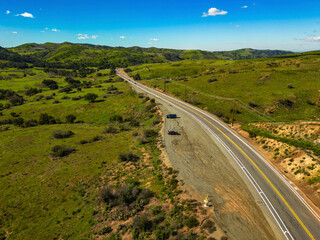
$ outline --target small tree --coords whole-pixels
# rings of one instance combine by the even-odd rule
[[[67,115],[66,118],[66,122],[69,123],[74,123],[75,119],[76,121],[76,116],[75,116],[71,114],[69,115]]]
[[[89,93],[84,96],[85,100],[86,100],[92,103],[93,102],[95,101],[98,96],[98,95],[93,93]]]

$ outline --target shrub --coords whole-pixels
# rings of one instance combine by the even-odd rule
[[[29,120],[25,122],[24,125],[26,127],[34,127],[38,125],[38,121],[36,120]]]
[[[133,219],[132,223],[133,229],[139,230],[143,232],[144,232],[151,229],[152,227],[152,221],[150,221],[146,215],[140,215],[142,216],[137,216]]]
[[[120,122],[120,124],[123,120],[123,117],[120,115],[114,115],[109,118],[110,122]]]
[[[20,115],[14,112],[12,112],[9,114],[13,117],[19,117]]]
[[[189,218],[188,218],[185,223],[185,225],[189,227],[189,228],[193,228],[199,225],[199,223],[197,219],[193,216]]]
[[[27,90],[25,94],[28,96],[32,96],[42,92],[42,90],[40,89],[35,88],[31,88]]]
[[[76,116],[75,116],[71,114],[69,115],[67,115],[66,118],[66,123],[74,123],[75,119],[76,121]]]
[[[293,89],[294,88],[292,84],[291,83],[286,86],[290,89]]]
[[[73,97],[72,100],[75,101],[82,99],[79,97]]]
[[[22,127],[24,123],[24,119],[20,117],[12,120],[13,125],[17,126]]]
[[[54,99],[53,104],[57,104],[60,103],[59,100],[55,100]]]
[[[133,78],[136,80],[141,80],[141,77],[139,73],[137,73]]]
[[[62,97],[61,100],[65,100],[70,99],[70,97],[66,95]]]
[[[98,233],[101,235],[107,234],[112,232],[113,231],[111,227],[109,226],[104,226],[103,229]]]
[[[48,95],[50,96],[46,96],[45,99],[48,100],[54,99],[54,96],[52,95]]]
[[[103,133],[117,133],[118,131],[118,129],[114,127],[110,126],[104,130]]]
[[[24,100],[22,96],[18,95],[15,95],[9,98],[9,102],[14,106],[22,105],[24,102]]]
[[[128,162],[129,161],[136,161],[140,159],[140,157],[139,156],[134,154],[130,151],[128,152],[124,152],[119,154],[119,160],[122,161]]]
[[[210,83],[218,81],[215,77],[214,79],[208,79],[207,82]]]
[[[98,95],[93,93],[89,93],[85,95],[84,98],[86,100],[90,102],[91,103],[93,103],[96,99],[98,96]]]
[[[52,150],[51,156],[54,157],[62,157],[67,156],[76,151],[76,149],[71,147],[69,147],[62,145],[57,145],[53,147]]]
[[[159,135],[158,134],[158,132],[156,130],[152,129],[146,129],[144,132],[144,136],[148,138],[155,136]]]
[[[117,88],[112,85],[108,87],[107,90],[110,91],[115,91],[119,89]]]
[[[59,90],[60,93],[63,93],[64,92],[68,94],[69,93],[74,89],[70,86],[67,86]]]
[[[46,113],[41,113],[39,119],[39,121],[38,121],[40,125],[49,124],[55,124],[57,123],[53,116],[51,116]]]
[[[100,196],[103,201],[108,204],[110,204],[110,202],[114,199],[113,190],[112,192],[112,187],[109,185],[105,185],[100,191]]]
[[[59,87],[56,81],[52,80],[46,80],[46,79],[42,81],[42,84],[45,85],[45,86],[50,88],[50,90],[55,90],[59,88]]]
[[[68,138],[74,135],[74,132],[70,131],[71,130],[67,131],[57,130],[59,131],[55,131],[53,134],[53,137],[57,139],[61,139]]]
[[[280,99],[276,100],[276,103],[281,106],[284,107],[289,108],[293,107],[294,103],[292,100],[288,99]]]

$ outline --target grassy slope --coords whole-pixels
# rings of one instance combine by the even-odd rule
[[[49,62],[70,62],[85,61],[91,66],[97,66],[100,62],[105,60],[118,65],[134,65],[144,63],[149,63],[173,61],[188,59],[230,59],[250,58],[272,56],[292,53],[285,51],[279,51],[244,49],[222,52],[212,52],[196,50],[177,50],[169,49],[147,48],[134,47],[128,48],[119,47],[111,48],[112,47],[84,44],[63,43],[59,44],[49,43],[44,44],[26,44],[9,49],[15,52],[24,55],[32,55],[36,58],[46,59]]]
[[[311,105],[307,103],[308,99],[315,104],[318,101],[320,85],[318,68],[320,61],[319,52],[311,54],[301,54],[291,56],[291,58],[270,58],[251,60],[237,60],[233,61],[217,60],[202,60],[184,61],[177,63],[170,63],[138,66],[132,68],[134,71],[132,75],[139,73],[146,84],[153,86],[157,85],[161,88],[164,88],[164,81],[168,80],[172,82],[166,84],[167,91],[191,102],[199,103],[200,107],[207,108],[211,111],[224,111],[226,115],[231,116],[230,111],[232,104],[228,101],[223,101],[197,93],[197,92],[229,98],[235,98],[240,100],[246,104],[250,101],[254,101],[262,107],[257,108],[278,121],[288,121],[300,119],[317,119],[319,115],[319,108],[315,105]],[[254,115],[243,109],[241,114],[237,114],[237,120],[246,122],[261,120]],[[280,107],[276,104],[276,100],[287,98],[295,102],[293,108]],[[217,79],[218,81],[212,83],[208,83],[208,79]],[[273,107],[273,115],[267,112]],[[292,89],[288,88],[288,84],[292,84]]]
[[[10,125],[10,130],[1,132],[0,157],[0,226],[10,233],[10,239],[51,239],[55,238],[86,239],[92,235],[92,226],[96,223],[92,211],[97,208],[96,201],[99,187],[103,184],[100,179],[104,174],[104,169],[116,166],[119,153],[131,150],[141,155],[139,144],[132,135],[132,131],[140,131],[144,128],[133,128],[115,135],[102,133],[109,121],[109,117],[116,113],[126,116],[138,111],[144,107],[140,100],[129,88],[126,83],[112,83],[125,93],[118,96],[110,96],[103,102],[89,103],[84,100],[74,101],[60,99],[66,94],[48,90],[41,93],[46,96],[56,92],[55,98],[59,99],[60,103],[52,105],[53,100],[45,100],[37,102],[32,102],[3,111],[4,116],[0,117],[1,120],[11,118],[10,112],[20,113],[25,120],[38,119],[40,113],[45,112],[64,121],[66,115],[71,113],[77,116],[77,120],[84,121],[84,124],[67,124],[45,125],[29,128],[21,128]],[[41,81],[46,74],[39,70],[37,75],[19,79],[13,79],[9,82],[5,81],[0,81],[0,88],[7,88],[12,85],[13,90],[24,90],[24,85],[34,86]],[[65,145],[74,147],[78,150],[69,156],[59,159],[54,159],[50,157],[51,148],[56,145]],[[76,134],[72,137],[67,139],[54,139],[51,134],[56,130],[71,130]],[[84,89],[81,93],[68,94],[71,97],[81,95],[91,92],[97,93],[101,97],[105,92],[99,88]],[[80,146],[79,141],[83,139],[90,139],[98,135],[102,136],[104,140]],[[152,121],[147,115],[145,120],[140,119],[148,127]],[[104,84],[102,76],[101,81],[102,88],[109,87],[110,83]],[[24,96],[27,100],[31,100],[36,96],[30,97]],[[136,110],[131,109],[136,105]],[[152,189],[158,189],[154,185]],[[64,81],[60,80],[61,86]],[[148,153],[153,157],[153,153]]]

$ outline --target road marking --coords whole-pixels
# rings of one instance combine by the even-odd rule
[[[197,115],[207,122],[211,125],[226,137],[229,141],[245,155],[256,168],[262,175],[267,181],[277,194],[282,200],[296,219],[300,224],[312,240],[316,240],[295,212],[287,202],[282,195],[272,183],[269,179],[264,173],[257,165],[240,147],[231,139],[220,129],[207,119],[188,107],[181,104],[174,99],[169,97],[162,93],[157,92],[157,93],[162,95],[162,97],[167,99],[167,101],[171,101],[183,108],[184,108]],[[131,82],[132,80],[126,76],[124,77],[127,81]],[[156,93],[148,91],[149,93],[150,93],[157,96]],[[138,87],[145,91],[146,91],[148,90],[146,90],[139,86],[136,87]],[[148,88],[150,87],[147,87],[143,85],[144,87]],[[123,76],[121,73],[119,74]],[[154,91],[156,90],[151,89]]]

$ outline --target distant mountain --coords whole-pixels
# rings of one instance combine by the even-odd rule
[[[75,68],[84,67],[97,67],[101,68],[122,67],[146,63],[157,63],[183,60],[188,59],[246,59],[266,57],[270,57],[288,54],[292,54],[293,52],[277,50],[265,50],[243,49],[232,51],[225,51],[213,52],[197,50],[180,50],[157,48],[153,47],[149,48],[133,47],[126,48],[122,47],[112,47],[87,44],[77,44],[66,42],[61,44],[55,43],[49,43],[41,44],[31,43],[12,48],[7,51],[16,56],[20,56],[23,60],[36,66]]]

